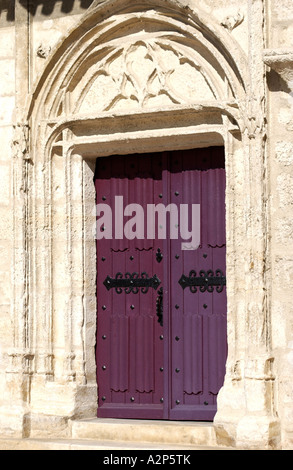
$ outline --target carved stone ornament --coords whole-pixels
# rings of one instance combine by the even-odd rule
[[[29,125],[27,124],[21,123],[17,123],[17,124],[13,126],[14,131],[14,135],[12,143],[12,147],[14,152],[14,156],[17,157],[20,155],[26,160],[30,159],[29,154]]]
[[[222,26],[227,29],[231,32],[233,30],[238,26],[244,21],[244,14],[240,11],[238,11],[238,13],[234,15],[230,15],[225,18],[221,23]]]
[[[293,81],[293,50],[264,50],[264,63],[269,67],[279,74],[282,78],[284,80],[290,85]],[[291,89],[291,84],[290,87]]]
[[[46,59],[49,55],[51,51],[51,47],[49,46],[45,46],[42,44],[40,44],[37,50],[37,55],[39,58]]]

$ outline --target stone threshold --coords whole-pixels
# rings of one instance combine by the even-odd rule
[[[90,440],[86,439],[82,440],[74,439],[21,439],[0,439],[0,451],[11,450],[15,451],[19,450],[22,451],[42,450],[46,451],[50,450],[54,451],[67,450],[74,450],[113,451],[117,450],[124,451],[130,450],[135,451],[155,451],[168,450],[173,451],[180,450],[184,451],[219,450],[234,450],[221,447],[197,446],[185,446],[166,444],[166,445],[143,442],[112,441],[94,440]]]
[[[71,437],[74,439],[82,439],[118,441],[133,442],[144,442],[156,445],[199,446],[217,446],[216,436],[213,423],[184,421],[186,422],[173,421],[121,419],[99,418],[78,420],[71,422]]]
[[[95,450],[99,451],[118,450],[191,450],[233,450],[232,448],[228,448],[217,445],[213,423],[199,422],[191,422],[144,420],[135,420],[100,418],[70,420],[70,429],[71,437],[63,438],[39,438],[35,437],[23,439],[12,438],[0,439],[0,450]]]

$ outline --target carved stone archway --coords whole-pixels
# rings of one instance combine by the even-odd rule
[[[249,440],[245,429],[252,426],[257,414],[262,424],[262,431],[253,438],[270,446],[277,433],[277,425],[272,408],[273,378],[273,359],[270,353],[270,322],[266,304],[265,274],[266,242],[263,236],[266,220],[264,174],[266,126],[264,116],[264,88],[262,72],[253,90],[248,75],[247,59],[227,31],[204,14],[174,0],[151,0],[145,3],[116,0],[93,6],[74,29],[56,48],[34,90],[27,114],[30,130],[30,151],[21,175],[30,189],[26,214],[28,224],[24,233],[29,261],[24,262],[27,298],[21,319],[15,319],[16,346],[11,353],[12,363],[26,361],[25,373],[30,376],[30,403],[23,406],[34,430],[34,418],[40,424],[40,415],[57,417],[61,421],[96,415],[95,337],[96,295],[95,287],[94,202],[93,171],[95,158],[118,153],[137,153],[224,144],[226,149],[227,189],[227,245],[228,333],[229,353],[225,383],[220,395],[218,412],[215,422],[219,439],[226,443],[242,444]],[[44,419],[44,430],[48,425],[48,420]],[[23,367],[18,372],[23,376]]]

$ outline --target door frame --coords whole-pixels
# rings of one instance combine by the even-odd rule
[[[127,138],[124,143],[119,142],[119,151],[115,140],[109,140],[107,144],[103,143],[103,150],[100,149],[101,154],[96,156],[106,157],[118,153],[122,155],[127,155],[130,153],[151,153],[202,148],[213,146],[217,146],[225,147],[228,143],[232,143],[231,136],[226,133],[225,127],[217,124],[216,126],[202,125],[200,129],[193,128],[189,135],[190,128],[186,132],[178,133],[178,129],[172,129],[171,134],[169,129],[160,129],[161,134],[160,138],[154,135],[147,139],[139,137],[131,142],[131,149]],[[167,402],[163,412],[163,419],[169,420],[169,413],[171,402],[171,398],[170,394],[172,377],[170,373],[171,343],[169,340],[170,336],[170,318],[169,321],[164,323],[164,328],[163,335],[169,338],[164,345],[164,360],[168,362],[168,372],[164,377],[164,398]],[[166,115],[166,125],[171,117],[173,121],[175,116],[178,123],[182,121],[186,124],[185,120],[187,114],[191,119],[192,124],[192,115],[198,121],[199,116],[197,110],[190,111],[190,107],[189,110],[173,110],[173,117],[171,110],[164,113],[153,113],[140,117],[149,119],[152,115],[153,120],[159,120]],[[94,166],[95,160],[94,150],[84,143],[75,149],[83,160]],[[166,296],[164,292],[164,315],[170,315],[170,288]],[[164,264],[164,279],[170,279],[170,260],[169,256]],[[171,240],[165,239],[162,245],[165,253]],[[219,113],[214,111],[215,120],[218,120]],[[168,186],[169,180],[165,179],[163,184]],[[204,121],[204,114],[200,113],[201,117]],[[167,187],[163,187],[163,192],[167,191]],[[86,149],[85,153],[80,151]],[[227,179],[227,170],[225,167]],[[225,215],[227,219],[227,210]]]
[[[228,424],[234,429],[235,407],[243,417],[246,396],[244,368],[247,358],[247,338],[254,338],[254,333],[248,330],[248,318],[254,326],[261,303],[256,300],[263,295],[262,277],[255,277],[260,265],[254,263],[254,272],[247,271],[243,278],[243,267],[253,253],[247,249],[247,233],[254,236],[254,253],[261,253],[259,235],[264,222],[264,213],[259,210],[261,201],[258,197],[261,190],[258,177],[263,181],[263,173],[255,170],[262,148],[262,139],[253,139],[253,147],[249,136],[239,129],[230,107],[225,108],[214,104],[206,106],[175,106],[165,110],[124,114],[77,117],[61,122],[50,128],[47,121],[41,121],[34,151],[36,163],[29,168],[33,191],[30,195],[29,206],[32,216],[32,233],[37,235],[29,239],[29,254],[36,261],[30,285],[32,311],[39,330],[38,335],[37,354],[34,358],[36,370],[32,379],[33,397],[38,396],[37,406],[46,409],[47,388],[46,383],[50,383],[50,395],[52,403],[60,403],[60,386],[62,390],[61,413],[68,417],[74,408],[78,417],[95,417],[98,391],[96,377],[95,350],[96,322],[96,267],[94,235],[95,219],[93,212],[95,193],[93,180],[96,157],[122,153],[152,152],[222,145],[224,142],[226,161],[226,219],[228,306],[228,354],[225,381],[219,394],[218,409],[214,422],[219,431]],[[272,364],[263,354],[258,361],[258,370],[269,370]],[[60,230],[64,241],[61,252],[56,249],[55,229]],[[247,291],[253,287],[254,305],[248,304]],[[45,288],[37,289],[38,280],[46,278]],[[106,136],[100,131],[107,127],[111,132]],[[128,122],[132,123],[131,132],[125,132]],[[253,378],[255,369],[251,364],[249,372]],[[38,377],[44,377],[45,383],[41,386]],[[42,212],[42,217],[37,217],[36,208]],[[264,393],[259,394],[260,399],[264,399]]]
[[[115,134],[119,132],[120,127],[129,119],[133,120],[134,114],[117,116],[111,126],[112,133],[107,138],[107,142],[104,141],[103,136],[98,136],[98,129],[94,142],[85,136],[77,142],[71,141],[68,146],[66,159],[70,167],[76,159],[79,167],[83,167],[83,172],[86,178],[85,184],[88,190],[91,183],[91,200],[95,201],[95,189],[92,183],[96,158],[110,156],[116,153],[123,155],[135,153],[151,153],[181,150],[214,146],[226,146],[231,142],[223,124],[222,109],[210,109],[200,110],[191,107],[185,108],[176,106],[176,108],[158,112],[137,113],[137,127],[131,140],[127,134],[118,141]],[[88,206],[84,204],[84,222],[83,233],[87,234],[86,239],[92,236],[92,228],[95,223],[92,212],[92,206],[90,206],[91,213],[88,212]],[[95,279],[96,262],[86,265],[85,278]],[[96,324],[96,304],[92,302],[91,310],[84,313]],[[92,247],[85,245],[84,255],[88,260],[93,254],[93,245],[95,247],[95,240]],[[99,128],[101,122],[110,119],[103,116],[95,122],[95,127]],[[146,123],[149,122],[152,129],[142,132],[140,121],[143,122],[144,128],[148,128]],[[87,298],[92,297],[96,287],[92,285],[91,292],[85,294]],[[170,377],[165,377],[165,390],[169,389]],[[169,310],[169,298],[165,298],[163,307]],[[169,261],[164,266],[166,277],[169,267]],[[167,247],[168,240],[164,240],[163,250]],[[86,123],[82,123],[82,127],[78,122],[80,128],[86,128]],[[205,121],[214,122],[213,124],[205,124]],[[158,128],[161,132],[158,138]],[[169,335],[169,330],[163,333]],[[182,131],[177,131],[180,126]],[[236,143],[240,144],[237,138]],[[206,114],[208,111],[208,119]]]
[[[244,206],[242,187],[235,185],[236,193],[229,181],[235,181],[234,173],[237,168],[242,175],[245,168],[246,149],[239,130],[231,126],[230,111],[214,105],[203,106],[175,106],[164,110],[111,115],[101,115],[94,118],[77,117],[57,125],[47,134],[47,122],[40,123],[40,143],[44,138],[47,144],[39,149],[40,153],[44,152],[44,158],[49,170],[49,176],[43,173],[36,187],[42,186],[45,204],[50,204],[50,211],[45,214],[48,231],[45,235],[32,241],[31,253],[47,254],[41,265],[48,278],[48,288],[39,294],[34,307],[43,313],[45,320],[40,326],[50,324],[42,334],[42,366],[47,377],[60,376],[60,380],[64,385],[64,376],[74,404],[64,396],[65,407],[79,406],[80,396],[87,395],[87,409],[82,411],[83,416],[95,416],[98,390],[96,376],[95,349],[96,323],[96,250],[93,232],[95,228],[95,188],[93,182],[96,158],[119,154],[161,152],[224,145],[226,158],[227,204],[226,218],[227,250],[227,284],[232,281],[228,295],[228,323],[230,319],[230,339],[227,370],[229,370],[229,360],[234,363],[233,350],[238,346],[233,343],[233,329],[238,329],[239,322],[235,310],[229,306],[237,305],[241,299],[234,286],[242,282],[242,261],[246,253],[246,238],[242,237],[242,244],[236,248],[240,258],[235,259],[234,237],[245,231],[234,218],[234,204]],[[60,355],[54,345],[54,339],[60,320],[64,326],[59,330],[65,333]],[[55,245],[55,226],[62,227],[64,242],[61,253]],[[50,391],[53,400],[56,392],[56,401],[60,400],[59,393],[59,383],[57,378],[55,392],[52,385]],[[39,232],[42,233],[43,219],[34,219],[35,231],[40,224]],[[101,130],[109,126],[111,132],[105,137]],[[62,197],[54,190],[55,186],[62,189]],[[130,132],[123,131],[130,122],[132,127]],[[59,267],[61,262],[63,271],[60,279]],[[72,386],[76,387],[75,392],[70,391]],[[61,305],[62,317],[58,313]],[[59,200],[63,202],[61,210]],[[89,127],[92,133],[86,132]]]

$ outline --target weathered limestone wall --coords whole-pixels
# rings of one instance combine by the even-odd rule
[[[276,363],[276,409],[282,423],[282,439],[284,447],[292,448],[293,440],[293,386],[292,382],[293,372],[293,313],[292,290],[291,286],[293,275],[293,251],[292,247],[293,233],[293,174],[292,170],[293,156],[293,11],[293,3],[287,0],[280,2],[272,0],[269,18],[268,41],[265,60],[269,67],[267,76],[269,100],[268,118],[269,126],[269,148],[268,152],[269,164],[269,198],[271,245],[271,292],[270,296],[272,316],[272,342]]]
[[[80,200],[93,198],[92,177],[93,163],[78,152],[69,153],[70,138],[78,138],[82,133],[80,123],[63,132],[64,147],[55,145],[50,165],[42,159],[45,123],[33,123],[35,140],[30,147],[26,115],[31,95],[55,50],[82,19],[88,8],[105,4],[105,0],[61,0],[35,1],[28,12],[27,2],[15,0],[15,16],[8,2],[0,0],[0,328],[0,432],[9,435],[47,435],[51,433],[68,434],[68,418],[94,415],[94,401],[89,394],[95,392],[95,366],[92,352],[95,339],[94,317],[82,317],[81,311],[94,311],[94,299],[83,294],[93,281],[92,267],[84,263],[79,230],[84,212],[90,214],[92,209],[81,206]],[[293,8],[291,0],[202,0],[200,10],[239,46],[248,62],[245,99],[230,108],[249,111],[247,121],[242,127],[242,137],[233,119],[226,128],[225,144],[229,150],[227,200],[230,224],[228,228],[230,267],[229,321],[228,328],[230,347],[226,383],[219,400],[219,411],[216,422],[220,441],[236,445],[293,448],[293,305],[291,284],[293,268],[292,236],[293,232],[293,178],[292,171],[293,149]],[[80,112],[91,115],[107,109],[109,84],[106,80],[98,82],[82,103]],[[82,80],[72,83],[60,114],[65,119],[77,110],[73,106],[85,84]],[[198,99],[214,100],[211,90],[203,83],[201,75],[182,62],[192,82],[197,80]],[[138,112],[137,129],[141,104],[127,99],[112,112],[134,109]],[[169,1],[164,4],[172,3],[196,10],[199,4],[196,0]],[[163,108],[171,103],[166,94],[159,97],[154,92],[153,104]],[[100,147],[106,153],[117,147],[104,137]],[[70,278],[67,253],[63,249],[69,238],[72,249]],[[40,260],[47,264],[49,246],[55,263],[51,271]],[[93,244],[87,240],[84,246],[88,257],[93,256]],[[162,60],[169,56],[175,65],[177,59],[168,52],[158,51]],[[70,235],[66,219],[68,214],[73,214]],[[113,132],[121,132],[123,126],[116,120]],[[119,57],[111,70],[109,74],[119,71]],[[135,127],[130,118],[124,126],[127,131]],[[84,72],[83,81],[91,74],[91,67]],[[105,130],[109,124],[107,120],[98,122]],[[136,60],[143,60],[138,49],[134,53]],[[149,145],[149,136],[138,145]],[[218,93],[225,89],[219,79]],[[171,139],[164,136],[162,147]],[[50,205],[53,209],[49,219],[47,212]],[[178,65],[178,81],[183,75]],[[53,220],[52,226],[46,226],[46,220]],[[87,134],[95,136],[94,127]],[[171,112],[168,116],[172,128]],[[58,79],[55,84],[58,95]]]
[[[11,318],[13,310],[12,300],[13,298],[13,240],[14,236],[13,229],[13,203],[12,162],[13,154],[12,150],[13,130],[13,125],[15,114],[15,33],[14,28],[7,19],[7,10],[0,10],[0,121],[0,140],[1,144],[0,157],[0,175],[1,180],[0,201],[0,289],[0,330],[1,334],[0,347],[0,393],[1,399],[0,404],[1,410],[8,404],[11,398],[8,394],[6,389],[5,370],[7,366],[7,354],[13,342],[13,331],[11,327]]]
[[[58,410],[57,395],[64,395],[64,390],[58,390],[55,396],[55,411],[58,416],[57,420],[50,417],[52,410],[48,409],[48,394],[42,397],[40,391],[35,406],[36,416],[31,406],[32,388],[31,379],[37,366],[34,353],[37,328],[33,323],[33,314],[29,306],[29,281],[27,277],[28,266],[32,261],[28,252],[27,240],[37,234],[29,235],[31,223],[28,214],[28,196],[27,175],[29,164],[28,125],[23,123],[25,119],[25,110],[32,87],[42,69],[47,56],[58,41],[86,10],[91,2],[67,2],[60,1],[30,2],[31,6],[29,11],[26,1],[12,1],[0,0],[0,7],[0,166],[1,182],[0,205],[0,333],[0,430],[5,435],[27,436],[33,425],[37,430],[41,421],[41,428],[53,429],[57,424],[62,433],[67,433],[67,421],[62,419],[63,409]]]

